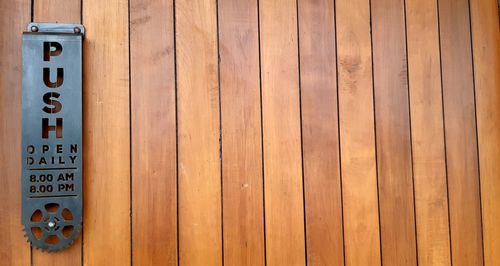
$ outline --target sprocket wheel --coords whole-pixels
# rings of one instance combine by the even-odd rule
[[[45,251],[54,252],[66,248],[78,237],[81,226],[80,221],[77,221],[74,216],[72,211],[66,207],[62,207],[57,203],[47,203],[42,207],[34,210],[24,228],[28,240],[34,246]]]

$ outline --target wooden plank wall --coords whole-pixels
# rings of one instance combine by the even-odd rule
[[[405,265],[500,265],[500,33],[497,0],[155,0],[0,0],[0,158],[0,265]],[[68,250],[50,254],[31,248],[24,240],[20,220],[21,32],[30,21],[43,22],[82,23],[87,27],[84,46],[84,213],[82,236]]]

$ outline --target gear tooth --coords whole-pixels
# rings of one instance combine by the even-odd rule
[[[31,243],[31,240],[30,240],[25,227],[24,228],[24,224],[22,228],[21,228],[23,232],[24,237],[26,238],[26,242]]]
[[[26,232],[26,228],[21,229],[26,233],[24,234],[27,239],[27,242],[31,244],[31,246],[36,248],[36,249],[41,251],[45,253],[55,253],[62,250],[67,248],[73,244],[80,235],[81,233],[82,225],[81,223],[77,223],[79,224],[75,225],[75,229],[74,238],[69,242],[62,246],[58,249],[57,250],[47,249],[42,248],[33,244]]]
[[[71,220],[71,222],[67,225],[71,225],[74,227],[74,231],[71,235],[71,239],[63,238],[59,238],[61,243],[50,245],[50,247],[44,248],[40,247],[36,245],[37,241],[32,241],[33,234],[30,226],[23,223],[22,230],[23,231],[28,243],[33,247],[43,252],[50,253],[54,253],[62,250],[67,248],[73,244],[80,235],[82,230],[82,225],[81,216],[80,219]],[[59,217],[63,220],[66,220],[62,217]],[[63,226],[62,228],[56,231],[62,230]],[[44,235],[48,233],[43,232]],[[35,227],[41,227],[39,226],[32,226]]]

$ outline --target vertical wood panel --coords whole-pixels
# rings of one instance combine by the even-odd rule
[[[34,22],[44,22],[71,23],[81,23],[81,0],[33,0],[34,7],[33,8],[34,13],[33,18]]]
[[[418,259],[419,265],[451,265],[449,228],[447,183],[444,140],[444,134],[441,87],[441,77],[437,4],[436,0],[408,0],[407,5],[407,27],[410,101],[415,189],[415,202],[416,208]]]
[[[474,94],[472,59],[468,0],[439,0],[443,90],[447,157],[448,185],[449,193],[452,258],[453,265],[457,266],[464,265],[482,265],[483,259],[481,228],[481,219],[478,166]]]
[[[39,0],[35,0],[33,9],[34,13],[33,20],[35,22],[52,22],[56,21],[59,23],[81,23],[81,0],[51,0],[47,1]],[[49,253],[36,249],[32,249],[32,261],[33,265],[76,265],[81,264],[81,260],[82,256],[81,251],[82,249],[81,234],[70,247],[61,252]]]
[[[221,187],[219,141],[220,139],[218,73],[216,1],[192,0],[179,0],[175,1],[176,29],[178,107],[179,197],[179,235],[180,265],[220,265],[222,261],[221,204]]]
[[[83,5],[83,21],[87,30],[85,35],[84,52],[84,151],[84,257],[84,265],[99,265],[111,262],[117,265],[130,265],[130,154],[129,77],[128,20],[128,0],[112,0],[108,1],[92,0],[84,0]]]
[[[134,265],[177,265],[177,192],[176,157],[176,118],[174,41],[173,0],[156,1],[132,0],[130,4],[130,21],[131,79],[131,94],[132,182],[132,255]]]
[[[475,86],[476,99],[479,153],[481,181],[482,219],[484,243],[484,258],[486,266],[500,265],[500,164],[500,115],[499,111],[500,103],[500,38],[498,9],[498,2],[494,0],[470,0],[474,62]]]
[[[266,235],[267,261],[269,265],[303,265],[305,261],[305,245],[301,148],[300,107],[299,84],[296,1],[292,0],[261,0],[259,4],[260,15],[262,95],[264,162]]]
[[[223,183],[224,265],[264,265],[264,237],[262,155],[260,98],[258,14],[257,0],[220,0],[218,9],[219,21],[220,79],[222,137]]]
[[[338,62],[338,74],[341,152],[342,164],[342,182],[344,221],[345,257],[346,265],[381,265],[380,249],[379,218],[378,207],[376,156],[374,118],[372,70],[372,63],[370,21],[370,2],[366,0],[336,0],[336,15]]]
[[[3,57],[0,61],[0,201],[3,205],[0,209],[0,234],[2,241],[0,245],[0,254],[1,262],[6,265],[30,265],[30,247],[23,235],[23,227],[21,223],[21,134],[22,62],[21,55],[22,50],[21,35],[30,21],[31,11],[31,1],[17,0],[15,1],[0,1],[0,25],[4,25],[0,29],[0,53]]]
[[[416,248],[412,173],[412,168],[408,93],[405,37],[405,27],[404,0],[382,0],[372,1],[373,51],[375,101],[377,150],[379,186],[382,249],[383,265],[416,265]]]
[[[303,150],[306,222],[308,262],[313,265],[344,265],[343,249],[342,206],[341,193],[338,128],[335,38],[335,25],[334,2],[330,0],[323,0],[319,1],[298,1],[299,42],[302,113]]]
[[[109,0],[40,0],[28,1],[0,1],[0,55],[0,195],[0,236],[1,265],[99,265],[109,263],[116,265],[223,265],[381,265],[483,265],[500,264],[500,207],[500,114],[500,41],[497,0],[217,0]],[[84,48],[84,233],[71,248],[54,254],[31,251],[22,234],[20,219],[20,153],[21,89],[21,35],[32,14],[36,22],[80,23],[82,11],[86,32]]]

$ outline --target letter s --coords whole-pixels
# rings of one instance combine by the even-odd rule
[[[53,98],[59,98],[60,94],[56,92],[49,92],[45,94],[44,93],[43,99],[44,103],[45,103],[54,107],[45,106],[43,109],[45,112],[50,114],[57,113],[62,109],[62,105],[61,102],[51,99]]]

